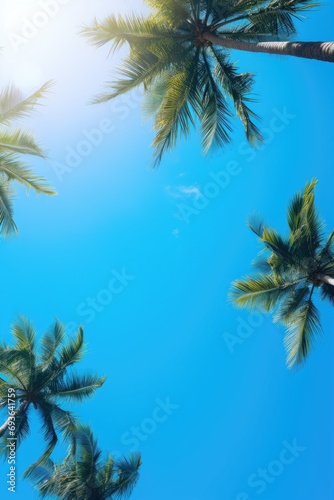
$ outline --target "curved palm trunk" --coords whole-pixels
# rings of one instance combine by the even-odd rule
[[[320,273],[318,273],[316,277],[321,283],[325,283],[329,285],[334,286],[334,278],[324,274]]]
[[[329,62],[334,62],[334,42],[250,42],[245,42],[222,38],[210,32],[204,32],[202,35],[203,39],[215,45],[227,48],[251,52],[272,54],[285,55],[291,55],[297,57],[313,59]]]
[[[17,410],[15,412],[15,418],[23,414],[26,410],[28,406],[28,405],[27,401],[22,401],[19,406]],[[0,437],[2,437],[4,435],[8,428],[11,422],[13,422],[13,417],[8,417],[4,424],[0,427]]]

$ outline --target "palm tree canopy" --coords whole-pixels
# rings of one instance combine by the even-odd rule
[[[85,426],[80,426],[76,434],[76,452],[61,464],[55,464],[51,460],[31,471],[28,475],[42,498],[50,496],[64,500],[103,500],[129,497],[139,478],[139,471],[141,464],[141,458],[139,454],[134,454],[120,460],[114,460],[111,455],[104,457],[89,427]]]
[[[320,290],[320,298],[334,305],[334,230],[326,240],[324,236],[324,225],[319,217],[315,207],[314,190],[317,181],[314,180],[307,184],[303,192],[298,192],[289,204],[287,218],[289,233],[286,237],[281,236],[278,232],[256,219],[249,221],[249,227],[258,237],[264,248],[261,253],[261,258],[253,263],[257,270],[256,274],[236,281],[232,284],[231,299],[239,307],[257,308],[263,312],[274,312],[274,321],[284,324],[286,328],[285,344],[287,351],[287,362],[289,366],[301,363],[305,360],[316,335],[321,329],[319,313],[313,301],[315,291]]]
[[[144,105],[146,113],[154,116],[154,128],[156,132],[153,144],[155,152],[155,165],[159,164],[164,153],[173,148],[180,136],[188,136],[191,127],[200,122],[203,149],[206,153],[211,146],[223,146],[231,141],[231,119],[233,115],[230,104],[234,105],[235,112],[243,124],[248,141],[253,144],[263,139],[254,121],[255,115],[249,107],[253,78],[251,73],[239,74],[234,63],[229,62],[227,49],[215,46],[205,38],[205,33],[211,33],[223,39],[252,42],[282,39],[287,39],[296,32],[295,22],[305,10],[316,5],[308,0],[241,0],[237,1],[205,0],[145,0],[153,12],[147,17],[138,16],[122,17],[111,16],[99,23],[96,19],[92,26],[84,28],[83,32],[94,45],[101,46],[110,42],[113,50],[120,49],[126,42],[130,47],[130,53],[120,70],[120,79],[110,83],[107,90],[96,98],[94,102],[107,101],[142,85],[146,99]]]
[[[78,423],[72,413],[62,408],[62,404],[66,401],[79,401],[92,396],[95,392],[104,382],[106,378],[93,374],[78,374],[71,368],[81,360],[85,349],[83,331],[81,327],[73,339],[67,339],[64,325],[58,321],[37,341],[36,334],[32,323],[22,316],[12,327],[13,345],[0,344],[0,408],[6,408],[8,401],[8,390],[15,390],[16,400],[20,405],[20,411],[16,418],[16,424],[15,435],[18,447],[29,432],[29,424],[32,409],[36,410],[41,420],[44,437],[48,447],[37,463],[41,463],[50,456],[58,440],[58,435],[60,432],[65,440],[71,440],[74,444],[74,437]],[[4,424],[1,429],[0,435],[2,441],[6,441],[8,434],[8,425]]]
[[[28,97],[24,98],[21,92],[15,86],[7,86],[0,94],[0,231],[6,235],[17,232],[17,228],[13,216],[13,191],[10,184],[15,181],[29,189],[33,189],[37,193],[43,193],[49,195],[56,194],[54,190],[49,186],[44,178],[34,174],[30,167],[23,162],[20,157],[26,155],[45,157],[45,153],[32,134],[18,128],[13,128],[12,123],[22,119],[34,112],[41,99],[45,96],[51,86],[49,81],[38,90]]]

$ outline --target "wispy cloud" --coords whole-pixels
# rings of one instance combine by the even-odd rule
[[[194,185],[184,185],[173,187],[168,185],[165,189],[168,196],[169,196],[173,198],[181,198],[185,197],[187,198],[192,197],[196,199],[199,199],[202,195],[200,188]]]
[[[201,190],[196,186],[192,186],[194,185],[190,186],[179,186],[178,188],[180,192],[186,196],[190,197],[193,196],[197,199],[201,197],[202,195]]]

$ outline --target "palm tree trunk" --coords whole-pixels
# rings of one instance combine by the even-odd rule
[[[319,272],[316,276],[316,277],[321,283],[325,283],[329,285],[334,286],[334,278],[324,274],[320,273]]]
[[[28,405],[27,401],[23,400],[20,404],[17,410],[15,410],[15,414],[14,416],[15,418],[23,414],[26,410]],[[0,427],[0,437],[2,437],[4,435],[8,428],[11,422],[13,422],[14,418],[12,417],[8,417],[4,424]]]
[[[246,42],[234,40],[226,38],[222,38],[210,32],[204,32],[201,37],[214,45],[218,45],[222,47],[227,48],[252,52],[283,55],[291,55],[297,57],[313,59],[330,62],[334,62],[334,42],[257,42]]]

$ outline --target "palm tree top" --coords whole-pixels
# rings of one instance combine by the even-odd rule
[[[107,89],[92,102],[105,102],[127,92],[138,86],[143,86],[145,98],[144,111],[149,116],[154,116],[154,129],[156,133],[153,143],[155,152],[154,167],[159,164],[165,152],[172,149],[180,136],[188,136],[191,128],[199,123],[201,128],[202,146],[205,153],[213,146],[221,147],[231,142],[232,122],[233,113],[230,104],[234,106],[234,113],[242,123],[248,140],[252,145],[263,139],[255,121],[257,117],[249,107],[249,103],[255,100],[251,96],[253,77],[251,73],[238,73],[235,63],[231,63],[228,58],[229,48],[235,48],[236,43],[262,42],[286,40],[296,32],[295,22],[304,12],[318,4],[307,0],[245,0],[235,1],[207,0],[145,0],[152,12],[147,16],[133,15],[125,17],[112,15],[101,21],[95,20],[91,26],[84,27],[83,33],[93,45],[101,46],[110,42],[112,51],[119,50],[125,43],[130,46],[130,54],[125,59],[116,81],[108,83]]]
[[[13,216],[13,195],[12,182],[15,181],[29,189],[34,190],[37,194],[42,193],[48,195],[53,195],[57,193],[47,182],[43,177],[36,175],[21,157],[27,155],[45,158],[46,154],[35,138],[33,134],[25,131],[20,128],[13,127],[13,122],[17,122],[33,114],[52,86],[52,82],[48,81],[28,97],[24,97],[21,91],[15,86],[9,85],[0,92],[0,231],[6,236],[17,232],[17,228]]]
[[[249,221],[249,227],[258,237],[263,246],[259,259],[253,262],[256,271],[255,275],[246,277],[233,283],[230,297],[235,304],[240,307],[256,308],[262,311],[274,313],[274,321],[282,323],[286,328],[285,344],[288,356],[287,361],[289,366],[298,365],[305,360],[317,334],[321,329],[319,312],[314,303],[315,292],[319,291],[320,298],[334,305],[334,230],[325,239],[323,222],[319,217],[315,205],[314,191],[317,181],[313,180],[306,185],[304,191],[296,194],[288,207],[287,219],[289,232],[285,237],[256,218]]]
[[[140,15],[122,16],[110,15],[101,22],[95,19],[93,25],[84,27],[83,32],[94,45],[101,46],[110,42],[114,50],[119,49],[126,41],[131,46],[137,43],[142,43],[145,38],[152,41],[157,38],[162,39],[172,37],[181,40],[191,41],[196,45],[207,46],[211,44],[202,36],[206,31],[230,38],[250,40],[271,40],[279,36],[287,38],[296,33],[295,21],[302,19],[305,11],[321,4],[308,0],[242,0],[238,1],[204,0],[145,0],[152,13],[145,17]]]
[[[50,496],[64,500],[100,500],[128,498],[139,479],[139,471],[141,464],[141,456],[137,453],[115,461],[111,455],[103,456],[97,442],[88,426],[80,425],[76,433],[76,451],[61,464],[56,464],[50,460],[30,472],[29,477],[42,498]]]
[[[58,321],[45,333],[37,340],[36,333],[32,323],[26,318],[22,316],[13,324],[12,331],[13,341],[11,345],[4,343],[0,345],[0,372],[2,376],[0,380],[0,408],[5,408],[7,404],[8,389],[15,390],[17,403],[16,436],[18,446],[29,433],[30,414],[32,409],[36,410],[40,417],[43,425],[44,438],[47,443],[47,448],[38,463],[48,458],[57,444],[59,432],[67,440],[73,441],[73,437],[78,425],[76,418],[72,413],[62,408],[62,404],[67,401],[75,401],[80,402],[94,394],[97,388],[103,385],[105,378],[94,374],[79,374],[73,371],[73,366],[81,360],[85,350],[83,329],[81,327],[73,339],[67,338],[65,326]],[[0,435],[2,440],[6,439],[8,432],[8,420],[0,429]]]

